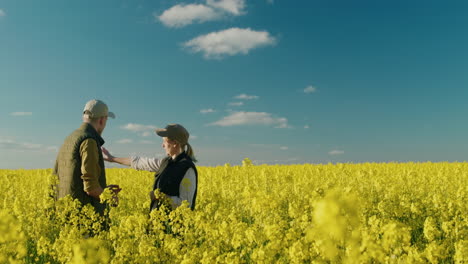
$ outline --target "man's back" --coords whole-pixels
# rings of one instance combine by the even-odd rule
[[[97,169],[93,176],[97,178],[100,186],[106,186],[106,179],[105,175],[104,162],[100,148],[104,142],[100,136],[90,124],[83,123],[81,127],[70,134],[65,140],[59,151],[56,163],[55,172],[59,179],[58,192],[58,199],[68,195],[79,200],[83,205],[88,204],[92,204],[98,212],[102,213],[104,209],[104,205],[100,203],[98,199],[92,197],[85,192],[86,187],[82,176],[86,174],[83,170],[83,158],[87,162],[92,162]],[[83,144],[89,142],[95,145],[93,153],[89,153],[86,149],[83,153]]]

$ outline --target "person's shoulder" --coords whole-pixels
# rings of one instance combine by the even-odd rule
[[[82,140],[82,144],[93,144],[97,145],[96,139],[95,139],[91,137],[87,137]]]
[[[188,168],[195,167],[195,165],[193,161],[188,157],[185,157],[187,158],[182,158],[184,159],[180,160],[180,162],[183,166]]]
[[[91,138],[85,138],[85,139],[81,141],[80,147],[83,148],[85,148],[89,150],[93,149],[97,149],[97,143],[95,139]]]

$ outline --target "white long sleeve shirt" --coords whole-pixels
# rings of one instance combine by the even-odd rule
[[[182,204],[182,201],[187,200],[189,204],[189,207],[192,206],[196,188],[197,188],[196,183],[197,184],[195,171],[190,167],[185,174],[180,184],[179,189],[179,196],[168,196],[172,201],[172,205],[173,209],[174,209]],[[131,159],[131,166],[133,169],[154,172],[158,172],[161,166],[163,159],[144,157],[137,156],[133,156]]]

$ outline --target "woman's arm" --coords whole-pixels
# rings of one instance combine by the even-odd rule
[[[103,156],[105,160],[109,162],[113,162],[128,166],[129,166],[134,169],[139,170],[149,171],[152,172],[156,172],[160,169],[163,159],[143,157],[136,156],[130,157],[116,157],[112,156],[108,150],[103,147],[102,148]]]
[[[132,159],[128,157],[116,157],[110,154],[110,153],[106,148],[102,147],[101,147],[103,155],[104,160],[110,162],[118,163],[122,165],[131,166]]]

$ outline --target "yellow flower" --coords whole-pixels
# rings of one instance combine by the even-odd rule
[[[57,178],[51,174],[52,170],[0,170],[0,263],[203,263],[464,263],[468,262],[467,202],[468,163],[384,163],[304,165],[253,165],[251,159],[244,159],[241,166],[226,165],[215,167],[196,167],[199,172],[196,208],[193,212],[186,201],[174,210],[167,210],[170,206],[168,197],[157,190],[152,194],[163,203],[159,210],[149,211],[148,189],[154,180],[153,173],[128,169],[106,169],[107,181],[119,184],[125,191],[120,193],[119,206],[108,211],[105,218],[95,213],[93,207],[67,197],[55,201],[53,197],[57,184]],[[102,199],[110,202],[112,194],[104,191]],[[185,179],[180,186],[186,189],[191,183]]]

